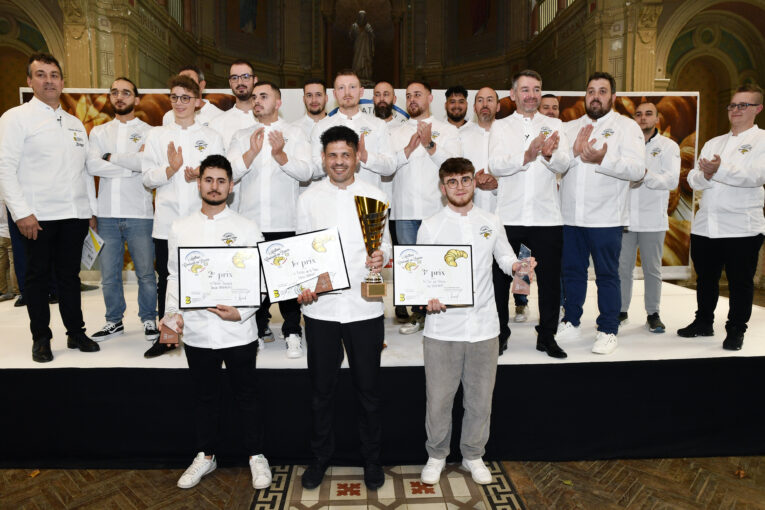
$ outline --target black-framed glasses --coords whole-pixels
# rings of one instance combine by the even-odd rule
[[[446,187],[450,189],[456,189],[460,183],[464,187],[469,186],[473,181],[473,177],[467,175],[460,178],[461,179],[453,178],[447,179],[445,182]]]
[[[235,75],[233,74],[228,77],[229,81],[232,82],[242,81],[246,81],[253,78],[254,76],[253,74],[245,73],[240,75]]]
[[[191,99],[195,99],[197,97],[195,96],[183,95],[179,96],[171,93],[170,98],[171,103],[176,103],[180,101],[183,104],[187,104],[189,103]]]
[[[746,108],[751,106],[754,107],[758,106],[760,104],[752,103],[731,103],[726,106],[727,111],[740,110],[738,111],[747,109]]]

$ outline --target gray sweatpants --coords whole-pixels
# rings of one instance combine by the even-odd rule
[[[621,290],[621,312],[628,312],[632,295],[633,277],[633,272],[636,262],[638,246],[640,250],[642,268],[644,276],[644,286],[645,290],[644,297],[645,309],[648,315],[659,312],[661,293],[661,262],[666,231],[658,232],[624,232],[622,236],[622,244],[619,265],[619,271]]]
[[[424,337],[423,341],[426,382],[426,430],[427,434],[426,449],[430,458],[445,459],[450,452],[450,446],[452,426],[452,408],[455,395],[461,381],[463,386],[463,402],[464,412],[460,444],[462,456],[468,460],[476,460],[485,454],[485,446],[489,438],[492,397],[495,382],[498,353],[498,338],[478,342],[444,341]]]

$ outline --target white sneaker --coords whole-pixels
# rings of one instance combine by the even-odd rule
[[[514,322],[518,323],[522,322],[526,322],[527,320],[528,307],[526,306],[516,306],[515,309],[516,313],[514,318]]]
[[[474,482],[480,484],[488,484],[492,482],[492,475],[481,458],[473,460],[468,460],[463,458],[462,465],[463,467],[471,472],[471,475]]]
[[[287,357],[293,359],[302,357],[304,353],[302,346],[302,340],[300,335],[296,334],[291,334],[287,336],[286,341]]]
[[[555,337],[557,341],[576,340],[580,338],[581,334],[580,328],[574,325],[567,321],[563,321],[559,323],[557,331]]]
[[[415,312],[413,312],[410,319],[410,322],[401,326],[399,329],[399,333],[403,335],[407,335],[416,333],[424,329],[425,315]]]
[[[198,484],[201,478],[215,470],[217,467],[217,462],[215,456],[210,459],[205,458],[204,452],[199,452],[190,466],[186,470],[177,482],[177,487],[184,489],[192,488]]]
[[[265,343],[263,338],[258,337],[257,341],[258,345],[258,352],[260,355],[265,348]]]
[[[559,316],[558,321],[559,323],[562,322],[565,315],[565,308],[562,306],[560,306]]]
[[[427,463],[423,468],[421,474],[421,480],[423,483],[433,485],[439,482],[441,473],[445,466],[445,459],[437,459],[429,456]]]
[[[616,335],[603,332],[599,331],[596,336],[596,340],[593,345],[592,352],[598,354],[610,354],[616,349],[618,344]]]
[[[261,454],[251,457],[249,463],[252,476],[252,484],[255,489],[264,489],[270,487],[272,480],[272,474],[267,459]]]

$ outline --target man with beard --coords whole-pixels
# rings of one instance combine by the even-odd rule
[[[124,328],[122,321],[126,307],[123,289],[122,274],[124,262],[124,247],[126,242],[134,264],[138,285],[138,315],[142,323],[146,340],[155,341],[159,335],[156,325],[157,286],[154,268],[154,249],[151,236],[153,221],[152,193],[144,186],[141,173],[142,151],[150,126],[136,117],[134,109],[141,102],[135,84],[126,77],[116,78],[110,87],[109,100],[115,112],[115,118],[110,122],[95,127],[91,130],[87,169],[91,175],[100,177],[98,200],[98,220],[99,234],[105,241],[99,257],[101,270],[106,323],[100,330],[92,335],[93,340],[102,341],[123,334]]]
[[[203,126],[207,127],[214,118],[223,113],[222,110],[207,100],[202,98],[206,85],[206,81],[203,73],[199,67],[192,64],[190,64],[183,67],[178,71],[178,75],[187,76],[197,83],[199,90],[199,104],[195,112],[196,120]],[[173,111],[169,110],[163,117],[162,126],[172,125],[175,121]]]
[[[163,317],[163,324],[175,318],[178,333],[186,332],[183,338],[184,348],[192,383],[190,387],[195,403],[193,425],[197,455],[176,483],[179,488],[186,489],[196,486],[203,477],[217,468],[216,454],[220,445],[219,420],[223,370],[224,363],[234,401],[239,409],[252,478],[252,485],[256,490],[270,487],[272,476],[268,462],[263,453],[263,419],[257,408],[256,356],[258,351],[251,318],[255,311],[255,307],[237,307],[219,304],[215,307],[181,310],[178,282],[179,265],[178,247],[219,247],[252,246],[264,239],[257,224],[232,211],[226,204],[228,195],[233,189],[232,169],[225,157],[217,154],[206,157],[201,163],[197,187],[202,203],[200,209],[173,222],[169,234],[169,285],[166,304],[167,316]]]
[[[239,182],[241,198],[237,212],[258,224],[267,242],[294,236],[296,226],[295,211],[297,202],[299,182],[308,180],[311,176],[310,157],[310,148],[300,128],[279,118],[278,111],[281,105],[281,93],[279,88],[271,82],[256,83],[253,93],[253,108],[258,124],[241,130],[234,135],[228,155],[233,167],[234,177]],[[284,319],[282,334],[286,341],[287,357],[297,358],[303,355],[299,304],[293,299],[279,302],[279,309]],[[269,327],[270,297],[266,296],[256,314],[259,342],[272,342],[275,338]]]
[[[386,81],[378,81],[373,90],[374,115],[388,123],[395,120],[399,123],[406,122],[406,117],[397,114],[394,108],[397,98],[392,84]],[[392,127],[396,125],[393,123]]]
[[[514,250],[518,252],[521,244],[527,246],[539,264],[536,274],[540,319],[536,328],[537,338],[536,349],[554,358],[567,358],[566,353],[558,346],[555,338],[559,313],[562,236],[562,222],[556,176],[566,171],[569,165],[569,144],[561,122],[538,113],[543,79],[535,70],[524,70],[514,76],[510,96],[516,105],[516,111],[511,115],[494,123],[490,136],[489,155],[489,166],[499,181],[497,213],[505,226],[507,236]],[[495,268],[494,277],[495,296],[500,322],[500,349],[504,351],[510,334],[508,323],[508,297],[511,279]]]
[[[294,123],[303,131],[306,139],[310,139],[314,125],[327,116],[325,109],[327,101],[326,89],[326,85],[324,81],[320,79],[312,79],[305,82],[303,89],[303,100],[306,110],[306,114]]]
[[[580,338],[580,321],[586,296],[589,260],[591,255],[594,263],[598,297],[597,335],[591,352],[598,354],[609,354],[616,350],[621,296],[618,267],[623,226],[629,226],[629,181],[641,180],[645,173],[645,143],[643,133],[634,121],[612,110],[616,96],[614,78],[606,72],[595,72],[588,78],[584,101],[586,114],[564,125],[565,135],[572,141],[571,164],[561,181],[560,193],[563,222],[563,257],[562,268],[564,285],[566,290],[565,313],[556,335],[558,341]]]
[[[408,85],[406,91],[407,111],[410,116],[409,120],[391,132],[391,142],[396,151],[397,163],[397,171],[394,181],[393,212],[396,218],[397,240],[402,244],[415,244],[418,230],[422,220],[438,212],[442,206],[438,170],[443,162],[449,158],[461,156],[462,152],[457,129],[450,124],[436,119],[431,115],[430,108],[433,99],[431,88],[427,83],[415,81]],[[399,329],[401,334],[413,334],[423,329],[425,318],[425,307],[414,307],[410,322]]]
[[[27,66],[27,85],[33,89],[33,98],[28,102],[7,110],[0,119],[0,197],[5,203],[20,233],[24,237],[26,270],[23,296],[26,302],[33,342],[32,357],[35,362],[52,362],[49,296],[50,281],[55,278],[60,305],[59,309],[67,334],[67,347],[85,352],[99,351],[99,345],[86,336],[81,304],[79,273],[83,242],[90,226],[95,227],[96,206],[94,180],[86,171],[88,148],[87,132],[79,119],[63,110],[60,103],[64,82],[61,66],[51,54],[38,53],[30,56]]]
[[[560,115],[558,98],[552,94],[544,94],[541,98],[539,109],[539,113],[552,118],[558,119]]]
[[[334,451],[333,400],[339,371],[346,352],[353,384],[360,404],[359,431],[364,468],[364,482],[369,490],[376,490],[384,484],[385,478],[380,462],[382,443],[382,410],[380,364],[384,335],[384,306],[381,298],[366,299],[361,296],[360,286],[369,270],[379,273],[391,254],[389,231],[386,224],[380,248],[368,256],[356,210],[355,196],[368,197],[385,203],[389,200],[385,193],[356,176],[359,138],[353,130],[345,126],[332,126],[321,135],[322,161],[328,178],[315,183],[299,197],[297,211],[297,233],[303,233],[336,226],[339,232],[351,288],[317,296],[312,290],[305,290],[298,298],[305,319],[308,369],[312,387],[312,423],[311,448],[314,459],[302,476],[301,485],[308,490],[320,486]]]
[[[238,131],[256,124],[256,120],[252,112],[252,95],[257,79],[251,64],[244,60],[237,60],[231,64],[228,78],[231,90],[235,97],[235,103],[233,107],[211,120],[209,126],[218,132],[223,139],[224,147],[228,148],[234,134]]]
[[[629,198],[629,228],[623,232],[619,264],[621,299],[620,325],[626,324],[632,295],[633,272],[639,247],[642,271],[644,276],[644,304],[647,315],[646,326],[651,333],[663,333],[666,329],[659,316],[662,283],[661,270],[665,234],[669,227],[667,210],[670,191],[678,187],[681,163],[679,146],[668,137],[660,134],[656,126],[659,120],[657,106],[650,102],[644,102],[637,106],[634,116],[644,135],[645,145],[646,173],[642,180],[630,183]]]
[[[392,175],[396,170],[396,162],[391,149],[388,128],[384,121],[361,111],[359,105],[364,90],[357,75],[353,71],[347,70],[338,73],[334,83],[334,95],[339,109],[334,115],[326,117],[318,122],[312,131],[311,142],[313,173],[314,177],[324,178],[321,155],[322,153],[321,134],[331,127],[341,125],[352,128],[360,137],[358,153],[360,165],[357,172],[360,179],[380,188],[381,177]]]
[[[447,88],[445,95],[446,99],[445,104],[445,108],[448,122],[455,127],[459,128],[467,122],[465,118],[467,113],[468,107],[467,101],[468,93],[466,89],[461,85],[458,85]]]

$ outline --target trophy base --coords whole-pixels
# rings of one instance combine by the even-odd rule
[[[361,293],[363,297],[368,298],[375,298],[384,297],[387,295],[387,291],[386,284],[382,282],[378,283],[362,282],[361,285]]]

